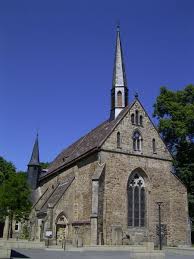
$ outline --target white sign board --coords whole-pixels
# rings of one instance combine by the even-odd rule
[[[51,230],[47,230],[45,233],[45,236],[48,237],[52,237],[52,231]]]

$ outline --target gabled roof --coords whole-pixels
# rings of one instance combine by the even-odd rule
[[[40,180],[49,176],[57,172],[62,169],[76,160],[89,153],[96,150],[101,147],[101,146],[107,138],[112,132],[119,122],[125,115],[129,110],[131,106],[126,106],[123,110],[117,117],[116,119],[112,120],[107,120],[98,126],[87,134],[65,149],[58,155],[50,165],[47,172],[42,175],[41,173],[39,181]]]
[[[117,117],[113,120],[107,120],[101,124],[84,136],[62,151],[53,161],[50,165],[47,172],[41,173],[39,180],[42,180],[53,174],[54,174],[75,162],[83,157],[88,155],[98,150],[120,122],[135,103],[137,100],[149,118],[153,126],[156,130],[157,131],[159,136],[163,142],[165,146],[166,146],[157,129],[148,115],[140,101],[136,98],[129,106],[125,107]],[[169,153],[172,158],[170,151]]]
[[[40,213],[43,213],[47,211],[48,206],[53,207],[54,207],[61,198],[73,181],[75,177],[73,176],[75,175],[68,177],[65,181],[59,184],[58,185],[51,194],[50,196],[44,204],[40,210],[39,214]]]

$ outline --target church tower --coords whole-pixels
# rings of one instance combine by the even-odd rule
[[[120,37],[120,29],[118,25],[117,27],[116,46],[115,55],[112,85],[111,94],[111,113],[110,118],[111,120],[115,119],[118,115],[128,104],[128,91],[125,70],[123,58],[122,47]]]
[[[32,190],[35,190],[37,187],[38,179],[41,167],[40,165],[39,156],[39,151],[38,134],[37,136],[34,145],[30,161],[28,165],[27,177],[28,181],[29,184]]]

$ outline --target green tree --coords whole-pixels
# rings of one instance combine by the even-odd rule
[[[31,203],[29,198],[31,192],[27,183],[27,177],[26,173],[21,173],[23,172],[17,173],[15,170],[15,168],[12,163],[7,162],[5,159],[1,158],[0,161],[0,169],[3,176],[1,179],[0,188],[0,221],[4,221],[6,216],[10,217],[9,218],[10,223],[9,236],[12,237],[12,223],[13,219],[20,221],[27,219],[30,212],[31,207]]]
[[[41,169],[47,169],[48,168],[50,163],[48,162],[42,162],[40,163]]]
[[[190,216],[194,225],[194,85],[187,85],[183,90],[175,91],[168,90],[166,87],[161,87],[160,91],[160,95],[158,96],[154,105],[154,115],[159,121],[159,131],[174,157],[175,172],[182,181],[186,186],[188,191],[189,211]]]
[[[0,185],[2,184],[4,180],[8,179],[8,178],[11,173],[16,172],[16,168],[15,167],[11,162],[7,162],[4,158],[0,156]]]

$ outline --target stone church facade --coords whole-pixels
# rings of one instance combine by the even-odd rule
[[[119,29],[117,29],[116,47],[111,96],[111,111],[110,118],[64,150],[56,157],[47,170],[41,170],[39,159],[38,137],[36,140],[28,168],[28,180],[33,190],[32,198],[34,203],[29,222],[31,240],[44,240],[50,232],[50,238],[54,244],[64,240],[74,245],[103,245],[140,244],[147,241],[158,243],[157,229],[158,225],[158,209],[157,202],[162,202],[161,211],[162,226],[165,231],[164,244],[169,245],[188,245],[188,216],[187,189],[173,173],[172,157],[136,94],[133,103],[128,104],[128,90]]]

